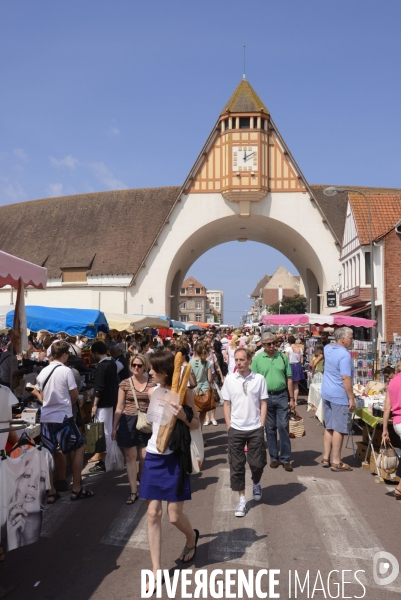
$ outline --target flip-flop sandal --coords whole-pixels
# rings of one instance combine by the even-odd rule
[[[196,529],[194,529],[195,534],[196,534],[195,538],[195,542],[194,546],[190,548],[186,546],[185,545],[184,551],[184,555],[182,559],[180,559],[182,563],[186,564],[194,560],[196,553],[199,536],[199,531]],[[185,559],[185,558],[189,553],[191,550],[195,550],[193,555],[190,559],[186,560]]]
[[[83,488],[81,488],[79,492],[75,492],[71,489],[71,494],[72,494],[76,497],[71,497],[71,501],[76,501],[82,499],[88,499],[94,497],[94,492],[91,491]]]
[[[335,472],[348,471],[353,471],[353,469],[348,465],[342,462],[341,462],[337,464],[332,463],[331,468],[331,470]]]
[[[126,502],[127,505],[131,505],[135,503],[139,498],[138,493],[136,492],[131,492],[131,493]]]
[[[325,468],[329,468],[330,466],[330,461],[325,459],[323,459],[322,458],[321,463],[324,469]]]
[[[61,497],[61,495],[57,492],[53,494],[48,494],[47,499],[47,504],[52,505],[56,503]],[[50,502],[49,503],[49,499],[54,499]]]

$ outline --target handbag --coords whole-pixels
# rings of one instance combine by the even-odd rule
[[[195,474],[200,472],[204,457],[204,446],[202,432],[200,427],[190,431],[191,437],[191,442],[190,446],[192,466],[192,473]]]
[[[104,422],[92,422],[85,424],[86,453],[101,453],[106,452],[106,441],[104,431]]]
[[[300,438],[306,435],[303,418],[299,415],[295,409],[289,411],[289,438]]]
[[[202,390],[198,390],[201,393],[194,393],[194,402],[197,409],[199,413],[202,413],[210,411],[216,408],[216,404],[213,395],[212,389],[209,387],[207,391],[203,392]],[[199,384],[202,379],[206,369],[206,364],[205,364],[200,377],[199,380],[197,378],[197,386],[196,391],[199,385]]]
[[[137,410],[137,418],[136,429],[141,432],[145,434],[152,434],[152,423],[149,421],[147,419],[146,413],[140,411],[138,402],[134,386],[132,382],[131,376],[129,379],[132,393],[134,398]]]
[[[379,451],[377,458],[377,466],[385,471],[389,474],[394,473],[397,469],[399,463],[399,459],[395,450],[390,442],[384,441],[384,445],[382,445]],[[390,447],[387,447],[387,443],[388,443]]]

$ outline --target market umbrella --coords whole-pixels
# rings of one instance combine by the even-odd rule
[[[184,323],[174,320],[171,319],[170,321],[172,329],[179,331],[186,331],[186,327]]]
[[[112,313],[106,312],[105,315],[110,329],[114,329],[118,331],[125,331],[132,333],[137,330],[147,327],[152,328],[170,328],[170,321],[160,317],[144,315],[136,315]]]
[[[198,325],[194,324],[186,323],[185,324],[186,331],[203,331],[203,328]]]

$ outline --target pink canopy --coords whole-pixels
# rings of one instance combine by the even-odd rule
[[[303,314],[293,314],[271,315],[264,315],[260,321],[265,325],[288,326],[294,325],[293,326],[299,325],[303,326],[307,325],[324,326],[332,327],[337,326],[351,326],[360,327],[362,326],[367,328],[376,327],[376,321],[351,316],[318,314],[308,313]]]
[[[30,285],[36,288],[45,289],[47,282],[47,269],[26,261],[4,252],[0,250],[0,288],[10,284],[13,288],[18,288],[19,280],[21,278],[25,288]]]

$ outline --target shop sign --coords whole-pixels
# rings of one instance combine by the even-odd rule
[[[351,298],[358,297],[360,294],[360,288],[361,287],[357,286],[355,287],[345,291],[340,294],[340,302]]]
[[[327,307],[332,308],[337,306],[337,302],[336,293],[335,291],[328,291],[327,294]]]

